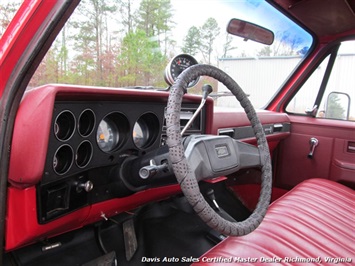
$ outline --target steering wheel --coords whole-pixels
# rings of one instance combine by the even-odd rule
[[[231,236],[239,236],[248,234],[258,227],[265,215],[270,202],[272,182],[272,172],[270,154],[266,138],[262,126],[252,105],[247,96],[240,87],[231,77],[221,70],[213,66],[200,64],[189,67],[181,73],[171,88],[168,100],[166,116],[167,134],[167,144],[169,148],[169,155],[174,173],[183,193],[194,210],[207,225],[220,233]],[[184,147],[180,125],[180,115],[183,96],[189,83],[200,76],[209,76],[223,83],[235,96],[243,108],[252,126],[259,147],[236,141],[228,136],[197,136]],[[198,181],[208,178],[226,175],[248,167],[260,167],[262,171],[260,196],[256,207],[252,214],[245,220],[240,222],[231,222],[221,217],[206,201],[200,191]]]

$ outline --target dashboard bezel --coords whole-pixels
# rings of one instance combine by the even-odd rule
[[[94,127],[91,133],[83,137],[76,128],[69,139],[63,140],[59,140],[56,136],[53,125],[51,129],[43,177],[40,184],[45,184],[57,181],[64,176],[71,176],[90,169],[112,165],[120,164],[126,157],[133,156],[141,156],[165,144],[164,139],[166,135],[164,126],[165,122],[164,115],[166,106],[164,102],[149,102],[131,101],[127,102],[119,101],[63,101],[61,100],[54,103],[53,118],[63,113],[71,113],[77,122],[80,115],[84,111],[88,109],[92,110],[96,119]],[[117,119],[116,123],[117,131],[112,134],[120,134],[116,137],[119,142],[110,150],[102,150],[97,142],[97,132],[100,124],[103,120],[113,116],[114,114]],[[156,119],[155,123],[149,124],[154,127],[149,129],[154,137],[148,140],[149,145],[137,146],[133,138],[134,127],[136,122],[148,114]],[[62,147],[70,147],[74,154],[70,155],[75,159],[66,170],[59,173],[54,169],[53,162],[56,152]],[[83,141],[90,142],[92,149],[91,160],[83,167],[78,166],[76,161],[77,157],[76,152]],[[203,118],[206,115],[204,110],[197,119],[196,120],[196,125],[187,130],[186,134],[200,134],[205,133]],[[198,107],[198,103],[185,103],[182,110],[188,110],[193,113]],[[51,123],[55,123],[55,118]],[[184,119],[181,124],[184,125]]]
[[[117,194],[113,193],[108,171],[113,167],[121,164],[129,155],[138,157],[148,153],[163,145],[165,140],[164,113],[169,94],[167,91],[137,90],[121,88],[117,89],[98,88],[81,86],[59,85],[47,85],[26,92],[16,119],[10,163],[9,181],[12,189],[19,190],[36,187],[36,210],[37,222],[44,225],[62,219],[72,213],[89,206],[114,199]],[[102,152],[96,144],[96,133],[98,125],[102,119],[113,112],[122,113],[127,119],[126,141],[119,147],[111,152]],[[158,120],[155,139],[148,145],[139,148],[133,143],[132,132],[134,123],[147,113],[154,114]],[[73,114],[73,125],[74,131],[69,138],[58,139],[55,134],[55,122],[58,115],[64,112]],[[63,145],[73,152],[68,168],[57,174],[53,168],[53,158],[58,149]],[[211,119],[213,112],[213,100],[209,99],[199,119],[200,132],[189,132],[187,133],[207,133],[211,125]],[[89,143],[92,152],[81,166],[75,161],[76,153],[82,143]],[[184,96],[184,108],[191,109],[197,109],[202,97],[188,94]],[[90,110],[94,126],[90,125],[90,120],[88,130],[79,131],[80,118],[86,110]],[[76,187],[90,180],[93,180],[95,189],[90,193],[81,191],[77,194]],[[164,183],[160,188],[163,194],[165,187],[171,183]],[[122,193],[123,198],[133,193]],[[30,212],[24,212],[23,217],[29,216]]]
[[[30,243],[39,238],[45,238],[78,228],[101,220],[102,213],[109,217],[121,212],[130,210],[148,202],[159,200],[178,193],[181,191],[177,184],[167,185],[160,187],[155,187],[140,191],[122,198],[111,198],[104,193],[99,201],[94,201],[89,197],[80,203],[80,207],[73,209],[46,222],[39,222],[40,205],[38,203],[41,199],[39,187],[48,185],[60,187],[60,183],[65,183],[71,186],[73,181],[85,181],[86,175],[75,174],[69,177],[69,173],[59,177],[58,181],[52,181],[46,184],[42,183],[50,137],[53,130],[53,112],[48,110],[53,110],[56,102],[97,101],[103,101],[141,103],[152,103],[165,106],[170,92],[163,91],[139,90],[120,88],[108,88],[66,85],[49,85],[44,86],[29,90],[25,93],[16,117],[11,149],[9,176],[8,200],[12,203],[7,209],[7,218],[6,235],[8,240],[5,244],[5,250],[11,250]],[[204,133],[211,133],[213,112],[213,100],[208,98],[204,111]],[[199,105],[201,96],[186,94],[183,99],[185,104]],[[99,181],[105,174],[99,175],[94,173]],[[105,187],[99,187],[100,191],[105,191]],[[82,171],[86,174],[92,170]],[[96,123],[100,119],[96,117]]]
[[[10,160],[9,177],[8,179],[11,185],[17,188],[23,188],[35,185],[42,181],[44,170],[47,160],[47,148],[51,145],[50,141],[50,137],[53,133],[53,112],[48,112],[48,110],[54,110],[55,103],[60,102],[81,101],[79,102],[92,101],[103,101],[139,103],[144,103],[153,102],[162,106],[166,104],[169,95],[168,91],[139,90],[120,88],[108,88],[66,85],[53,85],[49,84],[33,89],[27,91],[24,96],[16,118],[12,143]],[[206,119],[205,132],[209,133],[212,127],[213,99],[208,99],[205,110]],[[196,95],[190,95],[188,94],[184,96],[184,103],[189,104],[199,104],[201,97]],[[154,145],[140,152],[147,151],[154,148]],[[100,121],[100,117],[96,117],[95,122]],[[110,155],[105,155],[105,162]]]

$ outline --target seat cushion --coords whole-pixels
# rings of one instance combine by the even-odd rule
[[[262,223],[254,232],[242,237],[229,237],[199,258],[198,265],[213,265],[250,264],[259,264],[267,262],[276,264],[293,265],[308,263],[320,264],[335,263],[355,263],[355,220],[354,203],[355,195],[354,190],[332,181],[321,179],[311,179],[300,184],[271,205]]]

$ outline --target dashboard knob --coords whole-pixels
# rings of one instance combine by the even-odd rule
[[[93,188],[93,184],[90,180],[84,183],[79,183],[77,186],[77,191],[80,192],[81,190],[85,190],[86,192],[90,192]]]

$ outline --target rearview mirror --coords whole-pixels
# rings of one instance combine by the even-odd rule
[[[232,19],[228,24],[227,28],[227,32],[233,35],[238,36],[244,38],[245,41],[250,40],[258,42],[263,44],[270,45],[273,43],[274,39],[274,33],[271,31],[258,25],[245,21],[238,19]]]

